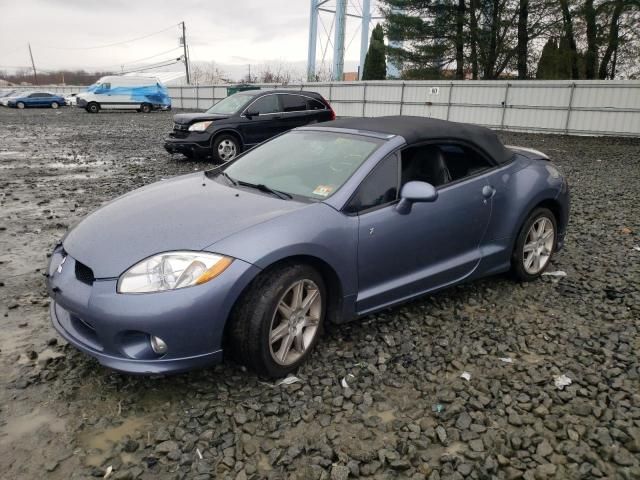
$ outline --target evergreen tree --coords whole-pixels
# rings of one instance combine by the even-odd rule
[[[381,25],[377,24],[371,35],[369,47],[365,60],[362,78],[364,80],[382,80],[386,79],[386,60],[385,55],[384,32]]]
[[[387,56],[397,65],[402,65],[402,74],[404,78],[441,78],[445,69],[450,69],[464,52],[464,34],[465,13],[464,4],[456,0],[381,0],[379,4],[386,21],[385,25],[387,36],[391,43],[387,49]]]
[[[558,71],[557,64],[559,57],[559,49],[556,41],[554,38],[550,38],[543,47],[537,67],[536,78],[544,80],[558,79]]]

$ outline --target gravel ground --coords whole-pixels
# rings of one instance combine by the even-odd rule
[[[504,142],[542,149],[567,173],[572,191],[572,216],[565,250],[554,257],[551,269],[565,271],[566,277],[549,277],[521,286],[503,275],[455,288],[329,331],[308,363],[296,374],[301,381],[284,386],[266,382],[230,362],[190,374],[158,378],[131,377],[108,371],[58,338],[49,322],[43,273],[51,246],[75,222],[105,202],[132,189],[166,177],[207,168],[209,164],[172,158],[162,150],[161,139],[171,126],[171,114],[86,113],[69,109],[57,111],[0,109],[0,471],[5,479],[70,479],[108,476],[113,479],[252,478],[348,479],[353,477],[432,479],[640,478],[640,140],[503,133]],[[572,383],[560,390],[553,381],[564,374]]]

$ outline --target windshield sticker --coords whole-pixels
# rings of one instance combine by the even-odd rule
[[[313,192],[313,194],[324,197],[326,197],[332,192],[334,188],[332,186],[322,185],[318,185]]]

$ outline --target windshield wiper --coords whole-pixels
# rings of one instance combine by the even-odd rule
[[[220,175],[221,175],[229,181],[233,186],[237,186],[238,184],[238,182],[227,174],[226,172],[222,171],[221,170]]]
[[[238,185],[247,187],[254,188],[260,191],[272,194],[282,199],[292,199],[293,197],[288,193],[273,189],[263,184],[255,184],[248,182],[237,180],[236,183]]]

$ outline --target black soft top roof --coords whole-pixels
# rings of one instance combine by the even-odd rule
[[[411,116],[386,116],[384,117],[362,118],[345,118],[321,124],[326,127],[350,129],[402,136],[409,145],[432,140],[454,140],[472,143],[491,157],[498,163],[505,163],[512,158],[513,152],[506,148],[495,133],[487,128],[469,124],[453,122],[431,118]]]

